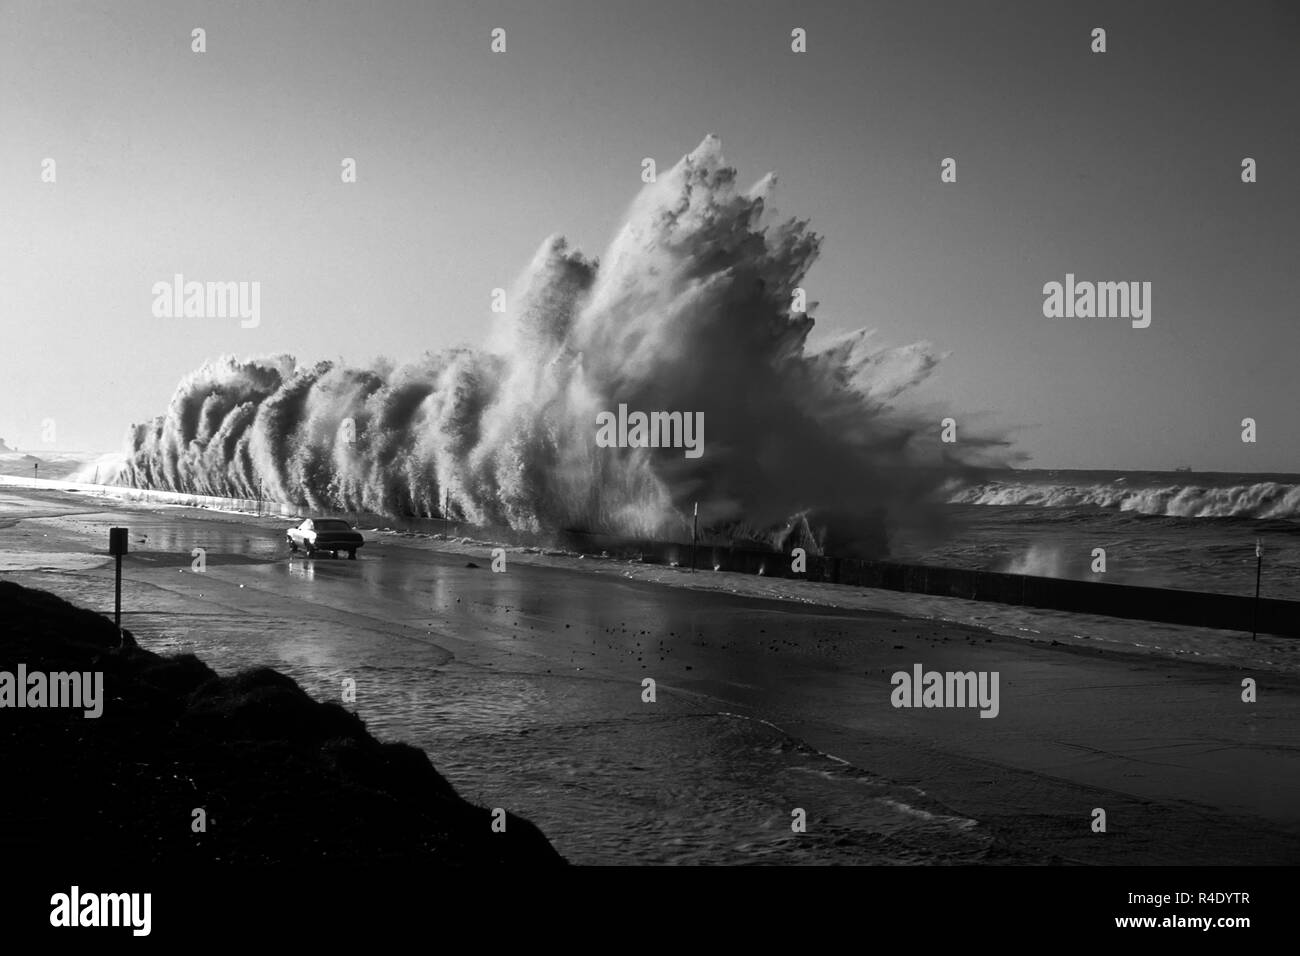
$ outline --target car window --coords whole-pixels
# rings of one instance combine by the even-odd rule
[[[350,530],[350,526],[346,521],[331,519],[316,521],[316,527],[321,530]]]
[[[300,526],[300,530],[312,530],[313,526],[313,523],[311,519],[306,519]]]

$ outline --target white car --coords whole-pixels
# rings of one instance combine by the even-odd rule
[[[357,550],[365,544],[363,536],[344,520],[328,518],[308,518],[299,525],[286,531],[286,540],[292,552],[304,550],[309,558],[316,552],[329,552],[336,556],[342,552],[347,552],[349,559],[355,560]]]

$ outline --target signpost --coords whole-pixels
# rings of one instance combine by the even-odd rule
[[[120,621],[121,607],[121,570],[122,556],[128,552],[128,529],[123,527],[111,527],[109,535],[109,553],[116,558],[115,591],[115,623],[120,633],[121,625]]]

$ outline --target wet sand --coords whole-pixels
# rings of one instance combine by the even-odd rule
[[[321,700],[333,696],[344,676],[358,680],[357,710],[375,735],[421,746],[464,796],[530,817],[573,862],[1073,862],[1089,864],[1275,864],[1300,862],[1300,687],[1292,642],[1264,638],[1251,647],[1194,629],[1160,628],[1150,642],[1090,636],[1087,619],[1074,618],[1064,640],[1024,631],[1018,636],[898,613],[901,599],[934,609],[968,602],[787,582],[778,601],[770,580],[510,551],[506,574],[491,573],[490,545],[371,533],[358,562],[288,558],[282,544],[285,521],[176,508],[136,507],[80,495],[0,489],[0,575],[111,613],[111,564],[103,553],[111,524],[130,526],[133,552],[124,568],[124,621],[150,650],[194,652],[220,672],[262,665],[285,671]],[[1000,714],[983,720],[975,709],[906,709],[890,706],[890,675],[920,662],[926,670],[999,672]],[[1241,702],[1242,678],[1258,680],[1258,703]],[[789,832],[793,808],[807,811],[808,833]],[[1093,808],[1106,810],[1107,833],[1091,832]],[[656,703],[640,699],[646,676],[657,681]],[[194,547],[205,548],[207,571],[192,571]]]

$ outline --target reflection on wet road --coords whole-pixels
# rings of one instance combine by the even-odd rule
[[[268,666],[289,674],[317,699],[342,701],[344,680],[356,681],[355,709],[378,737],[418,745],[468,800],[512,809],[537,823],[562,853],[575,862],[852,863],[1038,862],[1044,854],[1105,862],[1197,862],[1287,858],[1299,780],[1292,752],[1266,744],[1294,727],[1293,697],[1276,676],[1255,722],[1246,722],[1219,689],[1222,673],[1196,665],[1110,656],[1111,650],[1036,647],[948,623],[666,586],[510,559],[505,573],[493,573],[489,549],[458,556],[417,541],[371,532],[358,560],[291,556],[283,539],[287,522],[182,509],[129,509],[63,495],[0,496],[0,554],[6,576],[100,610],[111,611],[112,567],[103,552],[109,526],[130,526],[131,552],[124,564],[124,622],[150,650],[193,653],[221,672]],[[897,710],[890,705],[890,673],[918,662],[940,669],[1000,671],[1004,698],[997,721],[963,710]],[[1093,806],[1097,788],[1140,825],[1141,843],[1097,842],[1072,821],[1079,805]],[[920,785],[969,810],[958,813],[921,791]],[[807,831],[790,829],[796,810],[807,812]],[[646,678],[655,681],[655,701],[644,700]]]
[[[221,672],[267,665],[290,675],[317,698],[341,700],[344,679],[356,681],[356,709],[376,735],[419,745],[467,798],[527,815],[575,862],[910,861],[976,859],[987,853],[989,841],[964,820],[915,808],[920,796],[815,751],[766,721],[781,715],[780,675],[800,658],[781,663],[777,654],[738,655],[735,647],[776,636],[772,615],[756,613],[751,602],[519,564],[493,574],[489,554],[468,559],[391,545],[372,533],[358,560],[291,555],[274,523],[172,509],[130,514],[131,552],[124,565],[124,621],[144,646],[163,653],[192,652]],[[61,541],[69,552],[103,539],[121,514],[70,511],[20,523],[19,553]],[[106,559],[97,568],[28,573],[26,582],[101,609],[112,593]],[[793,645],[807,639],[816,652],[845,622],[814,610],[791,617]],[[816,835],[795,840],[789,824],[792,807],[808,805]],[[657,702],[642,701],[642,679],[657,681]],[[206,570],[194,570],[199,548]],[[747,697],[767,719],[756,719]]]

